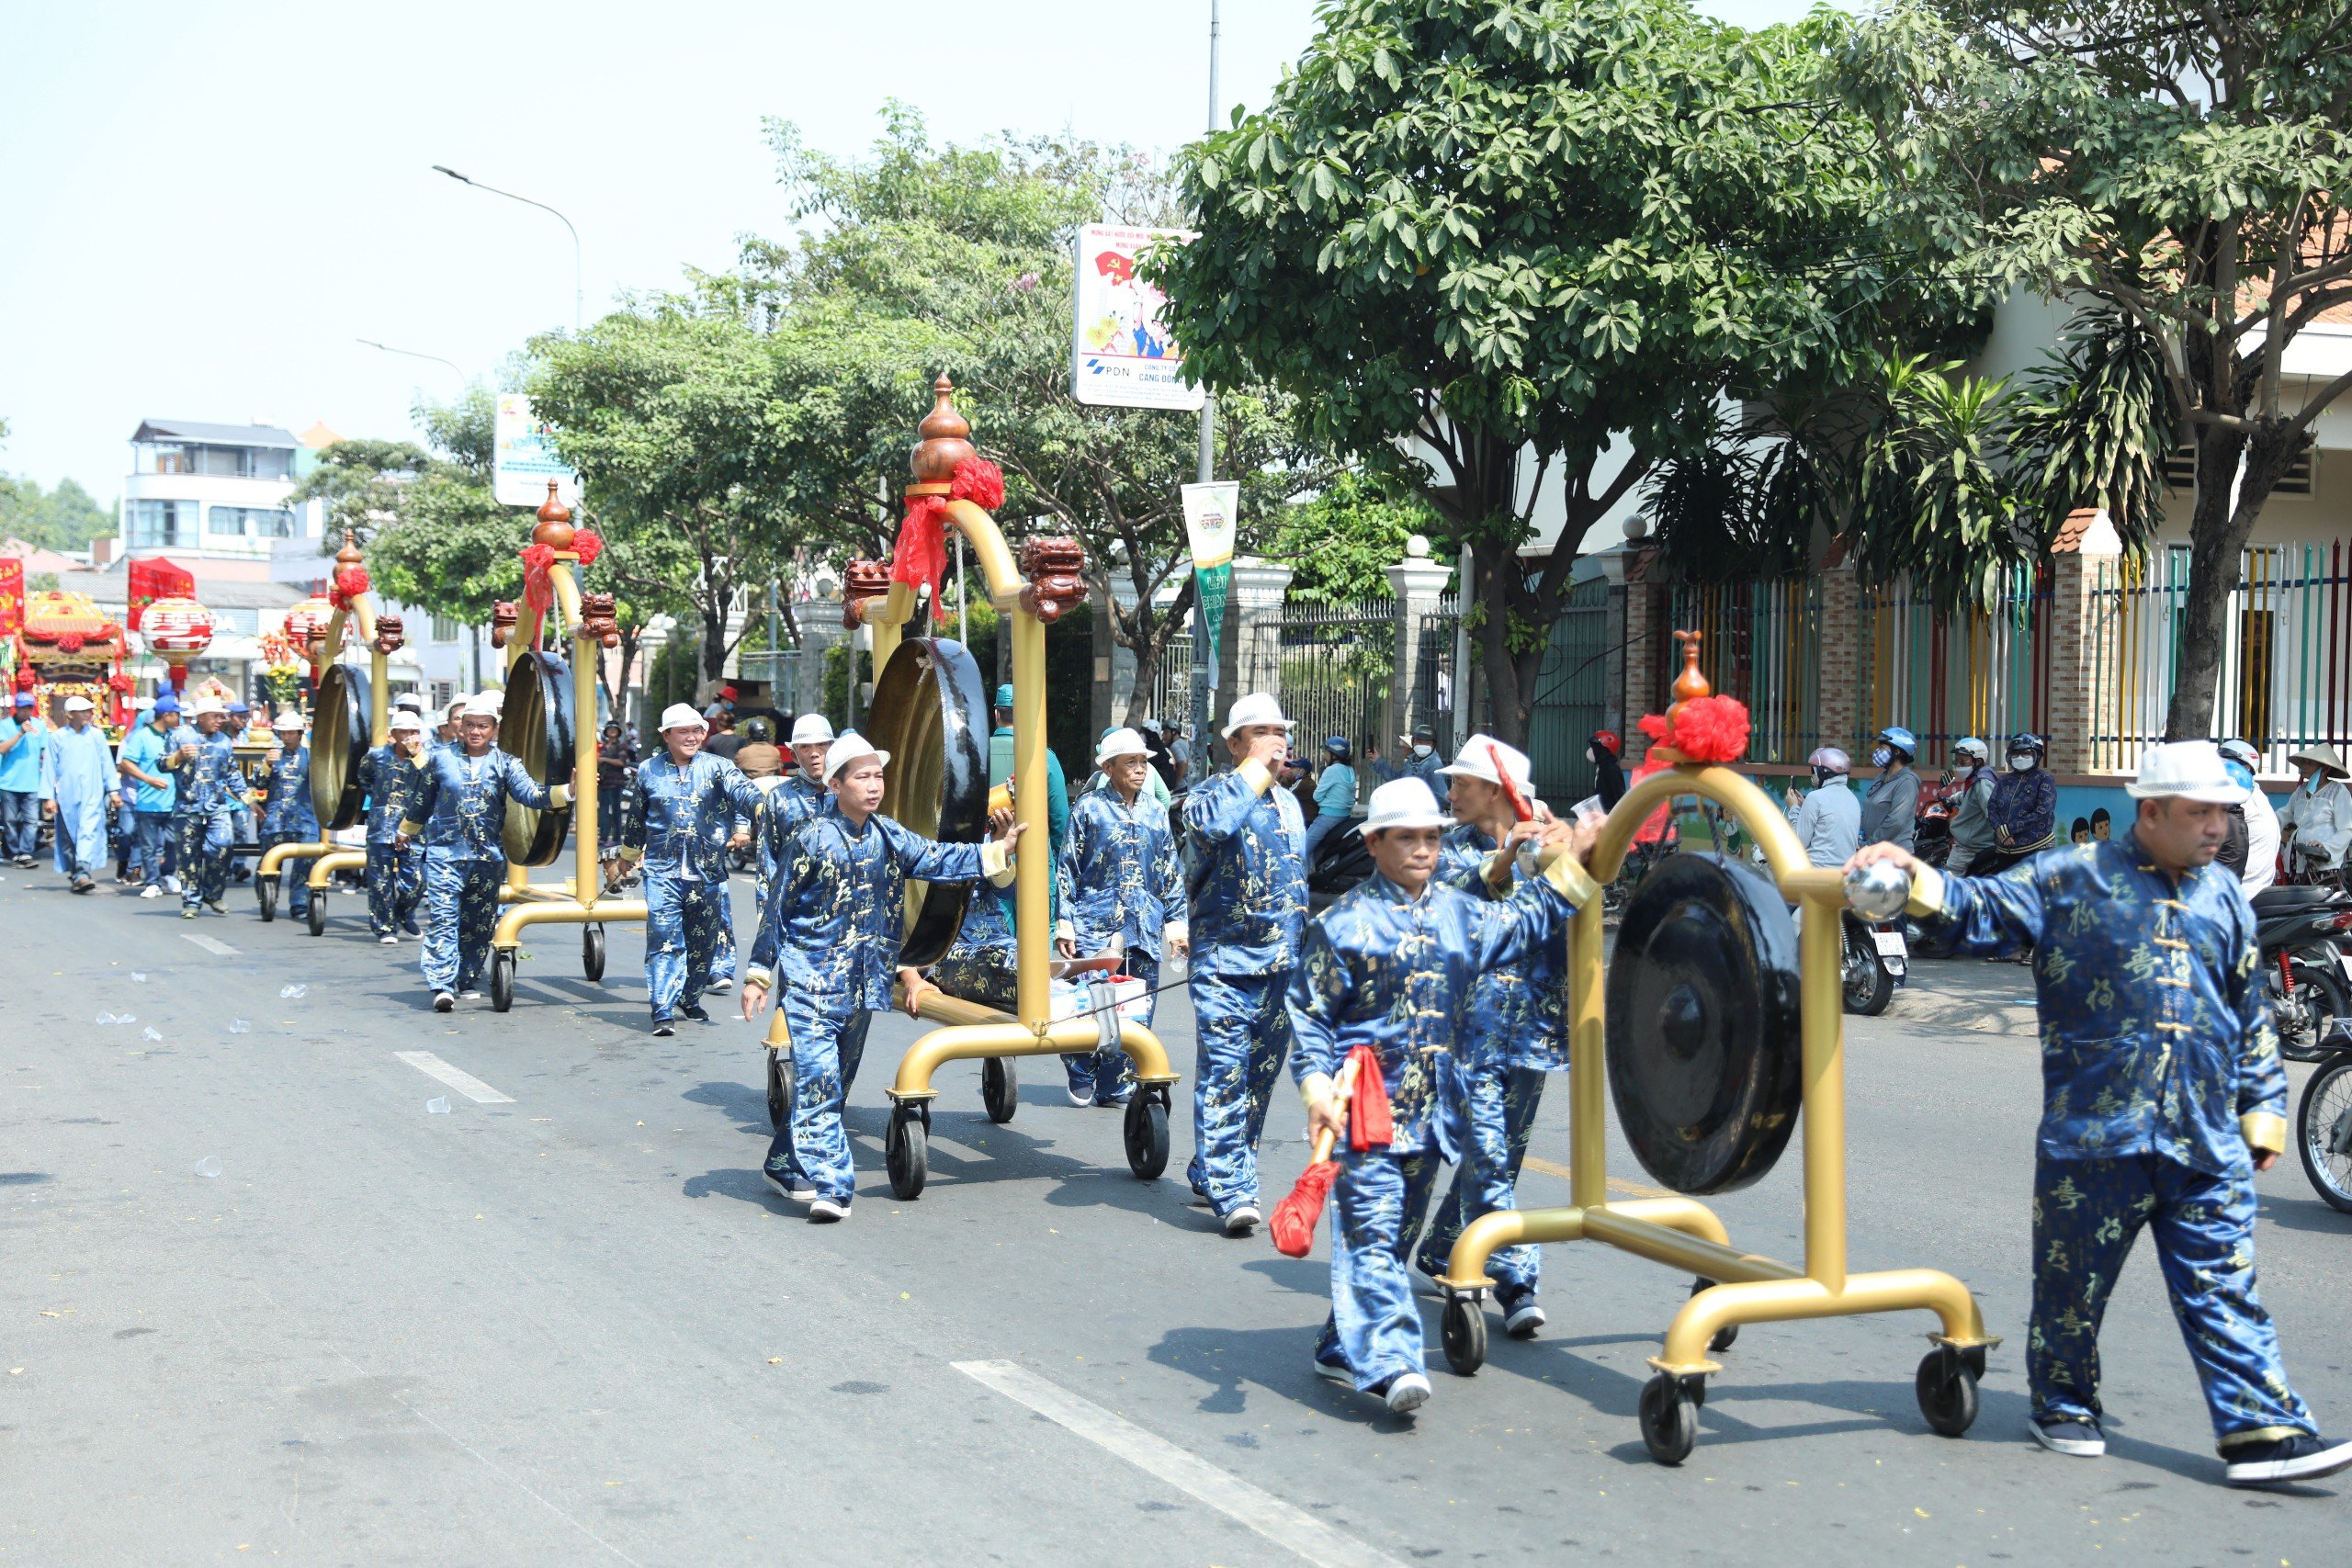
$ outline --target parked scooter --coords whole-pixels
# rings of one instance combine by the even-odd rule
[[[1895,987],[1905,983],[1907,975],[1908,951],[1902,917],[1871,922],[1849,908],[1842,911],[1843,931],[1842,988],[1845,1010],[1864,1016],[1882,1014],[1891,1001]]]
[[[2273,1020],[2283,1055],[2292,1061],[2316,1061],[2326,1054],[2323,1040],[2336,1019],[2352,1015],[2352,897],[2331,886],[2268,887],[2253,898],[2257,942]]]
[[[2352,1213],[2352,1020],[2335,1020],[2322,1039],[2321,1064],[2308,1079],[2296,1110],[2295,1144],[2308,1179],[2325,1201],[2339,1211]]]

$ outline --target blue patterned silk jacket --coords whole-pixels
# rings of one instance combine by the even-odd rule
[[[533,809],[547,809],[565,785],[543,786],[533,780],[522,761],[493,746],[480,757],[469,757],[460,746],[445,747],[422,758],[401,831],[412,837],[422,836],[428,855],[442,861],[504,861],[503,835],[505,804],[510,797]]]
[[[756,785],[731,762],[703,750],[681,769],[664,750],[640,762],[621,831],[621,850],[625,858],[643,857],[643,870],[650,875],[684,874],[689,879],[723,884],[728,874],[726,850],[739,812],[750,818],[760,810],[763,798]]]
[[[267,771],[265,797],[260,808],[259,831],[314,840],[320,831],[310,789],[311,748],[306,743],[284,753]]]
[[[855,828],[831,799],[820,812],[803,825],[785,874],[771,896],[744,973],[752,983],[789,989],[817,1008],[887,1010],[903,933],[905,882],[910,878],[930,882],[1011,881],[1013,870],[1000,842],[941,845],[877,813]]]
[[[770,885],[797,845],[798,828],[822,811],[831,797],[829,790],[808,779],[804,771],[795,768],[784,776],[781,783],[763,794],[761,810],[754,826],[763,886]]]
[[[366,829],[368,842],[378,844],[392,842],[420,784],[419,772],[432,753],[422,750],[414,762],[401,757],[394,746],[389,743],[371,749],[361,761],[360,781],[368,801]]]
[[[1378,873],[1343,897],[1307,926],[1301,962],[1290,984],[1288,1006],[1293,1030],[1292,1071],[1302,1086],[1336,1075],[1354,1045],[1372,1044],[1378,1053],[1396,1131],[1389,1151],[1401,1156],[1437,1147],[1453,1158],[1461,1151],[1464,1103],[1453,1046],[1481,975],[1525,962],[1539,946],[1556,941],[1573,908],[1595,896],[1594,885],[1576,862],[1562,856],[1504,900],[1483,900],[1433,877],[1417,900]]]
[[[1061,920],[1087,953],[1100,952],[1114,935],[1125,935],[1126,951],[1161,959],[1164,931],[1169,925],[1187,926],[1185,881],[1166,809],[1148,791],[1139,793],[1133,807],[1126,806],[1114,789],[1108,786],[1078,797],[1059,864]]]
[[[2045,1104],[2037,1145],[2043,1158],[2104,1158],[2154,1154],[2217,1178],[2250,1173],[2248,1146],[2284,1149],[2287,1080],[2266,1002],[2252,910],[2237,877],[2217,864],[2174,878],[2155,867],[2130,831],[2106,841],[2052,849],[1993,878],[1950,876],[1930,871],[1915,875],[1912,909],[1936,918],[1946,949],[1986,956],[2031,950],[2041,1027]]]
[[[1490,969],[1478,976],[1464,1029],[1464,1065],[1562,1072],[1569,1066],[1565,1021],[1567,965],[1566,924],[1548,940],[1534,946],[1520,964]],[[1510,895],[1496,892],[1484,873],[1488,858],[1498,848],[1497,840],[1475,825],[1462,822],[1446,833],[1437,876],[1478,899],[1496,902]]]
[[[1252,760],[1191,790],[1184,807],[1184,821],[1207,868],[1197,895],[1190,900],[1193,974],[1239,976],[1274,975],[1297,964],[1307,901],[1304,872],[1305,824],[1295,795],[1273,785],[1271,772]]]
[[[175,773],[178,786],[175,816],[206,816],[236,810],[244,804],[244,782],[229,733],[224,728],[209,737],[191,729],[177,739],[163,765]],[[197,748],[196,757],[185,762],[180,761],[179,747],[190,744]]]

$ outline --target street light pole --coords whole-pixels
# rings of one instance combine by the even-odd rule
[[[575,334],[582,329],[584,311],[584,293],[581,243],[576,228],[563,213],[548,205],[515,193],[489,186],[446,166],[436,164],[432,166],[435,171],[476,188],[540,209],[557,217],[570,231],[575,249]]]
[[[1212,770],[1207,743],[1210,709],[1209,685],[1210,678],[1207,623],[1196,580],[1193,617],[1193,656],[1191,718],[1193,766],[1188,783],[1196,783]],[[1201,411],[1197,460],[1197,480],[1204,485],[1214,480],[1215,464],[1216,404],[1213,395],[1205,398]],[[1221,28],[1218,0],[1210,0],[1209,76],[1206,129],[1213,133],[1218,127],[1218,62]]]
[[[357,343],[394,355],[428,360],[444,365],[451,369],[463,381],[466,374],[457,364],[441,356],[399,348],[373,340],[356,338]]]

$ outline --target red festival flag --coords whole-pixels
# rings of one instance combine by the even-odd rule
[[[189,572],[161,557],[132,560],[128,563],[127,626],[138,630],[144,607],[162,599],[173,597],[195,597],[195,580]]]
[[[24,563],[21,558],[0,558],[0,637],[13,637],[21,631],[24,624],[25,594]]]

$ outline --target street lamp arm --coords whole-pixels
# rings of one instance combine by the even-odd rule
[[[584,294],[582,243],[576,227],[565,214],[546,203],[474,179],[445,165],[434,164],[433,169],[464,184],[547,211],[563,222],[574,243],[575,254],[575,332],[579,331],[582,323]]]
[[[447,366],[462,379],[466,377],[463,369],[455,363],[441,356],[400,348],[365,338],[355,338],[362,344],[392,354],[433,361]]]

